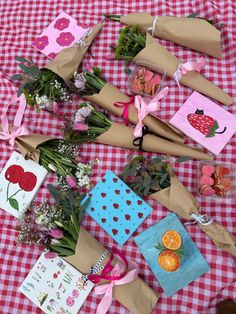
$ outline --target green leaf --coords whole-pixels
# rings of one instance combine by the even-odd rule
[[[144,187],[148,187],[150,185],[151,181],[151,177],[149,175],[147,178],[146,176],[144,180],[143,181],[143,185]]]
[[[151,161],[153,164],[162,162],[162,161],[164,158],[160,156],[153,158]]]
[[[57,204],[61,205],[62,199],[61,194],[53,185],[49,184],[48,183],[47,187],[50,193],[53,197]]]
[[[193,158],[186,156],[183,156],[179,157],[176,161],[180,163],[183,162],[188,161],[186,160],[190,160]]]
[[[25,62],[29,64],[33,64],[31,63],[33,62],[23,57],[16,57],[15,59],[20,62],[24,62],[23,63]]]
[[[165,173],[161,176],[160,181],[160,185],[162,185],[167,178],[169,174],[167,173]]]
[[[19,205],[17,200],[13,198],[10,198],[9,201],[10,205],[16,210],[18,211],[19,209]]]
[[[50,245],[51,249],[59,254],[59,255],[64,256],[69,256],[74,255],[75,252],[73,250],[67,249],[60,247],[55,246],[57,245]]]
[[[195,18],[199,15],[198,14],[197,12],[195,12],[191,13],[191,14],[186,17],[188,18]]]
[[[14,80],[21,80],[22,79],[22,75],[20,74],[17,74],[13,75],[11,79]]]
[[[25,85],[25,83],[22,83],[19,88],[17,93],[17,97],[21,97],[20,96],[23,92]]]
[[[40,69],[36,68],[38,67],[32,66],[30,67],[23,64],[19,64],[19,67],[23,70],[25,74],[34,74],[41,73]]]

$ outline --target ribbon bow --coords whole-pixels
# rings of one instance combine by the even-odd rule
[[[195,221],[193,222],[197,222],[202,225],[208,225],[212,223],[213,222],[213,218],[208,217],[208,215],[206,214],[201,214],[203,215],[199,214],[199,215],[193,213],[190,217],[194,219]]]
[[[134,103],[135,97],[133,96],[129,96],[129,100],[126,102],[115,102],[114,105],[115,107],[120,108],[124,108],[122,113],[121,116],[125,121],[125,124],[128,125],[129,121],[129,105]]]
[[[132,261],[130,261],[128,266],[130,270],[123,275],[122,278],[117,280],[113,279],[110,283],[95,287],[95,293],[98,295],[104,294],[103,298],[99,304],[97,309],[96,314],[106,314],[112,302],[112,294],[113,288],[114,286],[126,284],[131,282],[135,280],[138,274],[138,268],[137,264]],[[118,256],[118,260],[116,264],[111,273],[111,276],[114,276],[115,278],[120,277],[125,267],[119,260],[121,259]]]
[[[176,71],[173,75],[173,77],[177,84],[180,89],[180,85],[179,83],[183,75],[187,74],[190,71],[195,71],[200,73],[201,69],[205,66],[206,62],[206,60],[202,57],[201,57],[195,61],[191,61],[183,63],[180,63]]]
[[[139,95],[135,96],[135,106],[138,112],[138,123],[135,128],[134,132],[134,136],[137,137],[142,137],[143,120],[149,113],[153,113],[158,111],[160,108],[160,100],[168,94],[169,89],[170,88],[166,87],[160,91],[157,95],[148,102],[147,100],[143,98]]]
[[[23,125],[21,125],[24,113],[26,106],[26,100],[24,95],[23,94],[19,97],[18,98],[15,94],[12,98],[6,109],[6,110],[2,118],[2,130],[0,133],[0,140],[8,141],[11,146],[14,147],[16,139],[21,136],[25,136],[30,134],[29,130]],[[17,102],[19,102],[19,107],[15,116],[13,124],[11,131],[9,129],[9,124],[7,114],[8,108],[13,104]]]

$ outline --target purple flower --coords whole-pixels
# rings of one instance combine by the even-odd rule
[[[44,257],[47,259],[53,259],[57,257],[59,255],[55,252],[48,252],[44,254]]]
[[[49,43],[48,38],[47,36],[44,36],[37,38],[33,44],[38,50],[43,50]]]
[[[56,40],[57,43],[61,46],[70,46],[73,42],[75,39],[75,37],[69,32],[62,32]]]
[[[74,177],[70,175],[67,175],[66,180],[68,184],[70,187],[75,188],[77,185],[77,183]]]
[[[54,59],[55,58],[57,54],[53,52],[52,52],[48,54],[48,57],[52,59]]]
[[[55,239],[60,239],[64,237],[62,236],[64,236],[62,231],[59,229],[57,228],[55,228],[51,230],[49,234],[51,234],[49,235]]]
[[[69,24],[70,24],[70,20],[65,18],[61,18],[57,20],[56,21],[54,25],[54,28],[59,30],[63,30],[67,28],[68,28]]]
[[[78,90],[83,90],[85,86],[86,81],[83,75],[84,74],[77,74],[75,80],[74,84],[76,88],[80,89]]]

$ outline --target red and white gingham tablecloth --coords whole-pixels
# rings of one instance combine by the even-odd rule
[[[0,77],[0,114],[2,114],[16,87],[9,79],[18,69],[15,56],[33,57],[38,66],[43,66],[48,61],[46,57],[31,47],[32,42],[41,32],[62,10],[66,12],[89,26],[101,20],[104,13],[112,13],[149,12],[153,15],[167,15],[186,16],[193,12],[198,12],[202,17],[213,18],[218,22],[224,23],[223,35],[223,59],[219,60],[206,56],[207,64],[203,70],[203,74],[230,94],[236,99],[236,2],[232,0],[209,1],[187,0],[115,0],[82,0],[0,0]],[[217,248],[205,234],[195,225],[190,225],[186,228],[211,267],[211,271],[202,276],[171,297],[165,297],[160,286],[131,238],[121,249],[128,259],[134,259],[140,266],[140,276],[154,289],[162,295],[153,313],[170,314],[215,314],[217,304],[224,299],[236,299],[236,281],[235,258]],[[27,314],[42,313],[35,305],[17,290],[20,285],[40,255],[39,248],[17,246],[15,242],[16,233],[14,229],[16,225],[16,219],[0,209],[0,313],[9,314]],[[124,64],[121,62],[107,61],[104,56],[110,51],[109,46],[116,41],[121,24],[107,20],[91,51],[92,56],[85,57],[94,65],[100,66],[108,80],[125,92],[127,76],[124,71]],[[89,159],[99,158],[100,162],[94,173],[93,181],[95,184],[109,168],[118,175],[127,160],[128,153],[134,155],[134,151],[97,144],[87,144],[80,147],[81,155]],[[231,200],[220,203],[200,200],[202,210],[236,234],[236,206]],[[45,112],[36,113],[33,109],[27,108],[25,115],[24,122],[29,125],[32,131],[59,137],[62,124],[61,120]],[[183,86],[179,90],[174,81],[168,79],[166,83],[170,88],[170,93],[162,102],[160,116],[167,121],[193,91]],[[175,164],[176,173],[188,189],[196,195],[195,182],[197,167],[197,161],[188,161],[182,164]],[[147,201],[155,209],[134,234],[135,236],[166,216],[170,211],[148,197]],[[110,247],[116,244],[96,222],[86,215],[83,224],[99,241]],[[201,54],[163,40],[162,42],[170,51],[183,60],[193,60]],[[216,160],[236,163],[236,138],[234,137]],[[100,299],[92,291],[79,313],[84,314],[94,314]],[[13,151],[8,144],[0,141],[0,171],[3,167]],[[49,182],[54,182],[54,177],[50,174],[37,194],[35,201],[39,202],[49,197],[46,186]],[[126,314],[130,312],[114,300],[109,310],[110,314]],[[71,114],[76,102],[66,104],[60,114]],[[236,113],[236,106],[234,103],[228,110],[232,113]],[[13,106],[10,111],[11,120],[16,110]]]

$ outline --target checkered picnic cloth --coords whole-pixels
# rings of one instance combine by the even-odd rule
[[[90,26],[103,19],[102,13],[126,14],[132,12],[149,12],[153,15],[163,15],[186,16],[193,12],[197,12],[204,18],[213,18],[218,23],[223,23],[223,59],[219,60],[206,56],[207,64],[202,73],[213,82],[222,88],[236,99],[235,83],[236,79],[236,59],[235,55],[236,45],[236,3],[232,0],[209,1],[169,0],[152,1],[146,0],[86,0],[82,1],[72,0],[1,0],[0,5],[1,13],[0,26],[0,94],[1,98],[0,109],[2,114],[12,94],[16,91],[17,87],[10,81],[10,77],[18,70],[15,56],[33,57],[38,67],[46,64],[48,60],[44,55],[33,49],[31,45],[34,40],[62,10]],[[153,313],[172,314],[211,314],[216,313],[216,305],[223,299],[236,299],[235,259],[216,247],[197,225],[190,225],[186,228],[211,267],[210,271],[171,297],[165,297],[160,286],[131,238],[121,249],[128,259],[134,259],[140,266],[140,276],[156,291],[162,295]],[[36,306],[17,290],[20,285],[40,255],[40,250],[35,247],[30,248],[16,245],[15,239],[16,235],[16,220],[0,208],[0,313],[11,314],[43,313]],[[104,56],[110,51],[109,46],[116,41],[121,24],[107,20],[103,29],[85,60],[102,68],[106,79],[125,92],[127,76],[124,71],[124,63],[116,61],[107,61]],[[87,144],[80,147],[81,155],[89,160],[99,158],[100,162],[94,173],[93,181],[95,184],[109,168],[119,175],[122,168],[127,161],[127,154],[135,155],[134,151],[97,144]],[[43,111],[37,114],[33,109],[27,108],[24,121],[35,132],[56,136],[61,135],[62,120]],[[213,217],[231,231],[236,232],[236,215],[235,204],[230,200],[223,203],[200,200],[202,211]],[[168,79],[166,83],[170,86],[170,94],[162,101],[160,117],[167,121],[193,91],[183,86],[179,90],[173,80]],[[196,161],[187,161],[182,164],[175,164],[176,173],[187,188],[196,195],[195,180],[198,165]],[[143,231],[167,215],[170,211],[148,197],[147,201],[154,209],[152,213],[138,229],[133,236]],[[96,222],[86,215],[83,224],[100,242],[110,247],[116,244]],[[178,57],[183,60],[192,60],[198,58],[200,54],[172,43],[161,40],[163,44]],[[218,161],[236,162],[236,138],[234,137],[219,156]],[[93,291],[89,296],[81,309],[79,313],[94,314],[100,299]],[[10,156],[12,150],[6,142],[0,142],[0,169],[2,169]],[[46,185],[54,181],[53,175],[49,175],[37,195],[35,200],[39,202],[49,197]],[[112,302],[109,313],[116,314],[126,313],[130,312],[116,301]],[[65,104],[60,113],[70,115],[77,102],[70,104]],[[229,109],[231,113],[236,113],[235,103]],[[15,110],[14,105],[10,112],[10,118],[14,117]],[[144,153],[149,156],[156,155]]]

